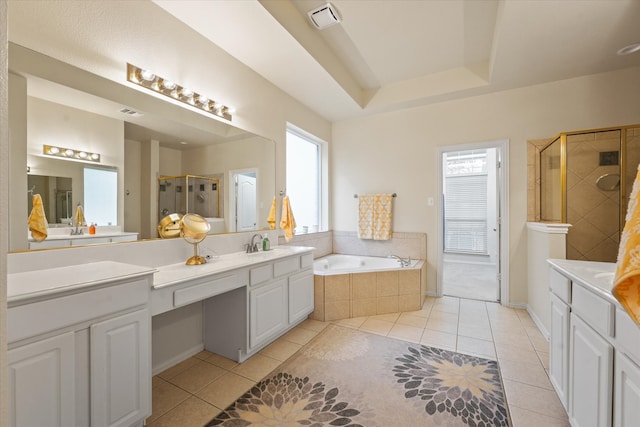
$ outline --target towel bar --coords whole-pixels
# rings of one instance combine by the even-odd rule
[[[397,195],[398,194],[394,193],[391,195],[393,198],[397,197]],[[358,194],[354,194],[354,198],[358,198]]]

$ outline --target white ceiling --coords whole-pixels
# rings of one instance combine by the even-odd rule
[[[289,94],[331,121],[337,121],[355,116],[410,107],[640,65],[640,52],[618,57],[617,50],[632,43],[640,43],[640,0],[335,0],[331,2],[340,13],[342,22],[322,30],[315,29],[308,20],[306,12],[327,2],[319,0],[269,0],[243,1],[153,0],[161,7],[206,37]]]
[[[162,0],[126,2],[92,1],[8,1],[10,41],[108,78],[121,79],[122,64],[132,57],[156,67],[191,59],[184,40],[195,40],[183,28],[181,21],[317,113],[332,121],[385,111],[390,111],[640,65],[640,51],[624,57],[615,52],[627,44],[640,43],[640,0],[332,0],[343,21],[324,30],[316,30],[307,19],[307,11],[326,3],[321,0]],[[168,49],[140,51],[139,40],[162,40]],[[182,68],[177,76],[185,82],[197,69]],[[198,48],[198,55],[207,55],[202,43]]]

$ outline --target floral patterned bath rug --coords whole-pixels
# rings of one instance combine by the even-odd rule
[[[206,426],[238,427],[249,426],[307,426],[311,427],[332,426],[367,427],[412,426],[458,426],[489,427],[510,425],[499,369],[496,361],[398,340],[334,325],[330,325],[312,341],[209,422]]]

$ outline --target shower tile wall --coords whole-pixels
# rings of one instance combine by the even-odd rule
[[[626,187],[626,196],[628,198],[632,190],[632,185],[635,179],[640,161],[640,128],[629,128],[626,132],[626,165],[625,169]]]
[[[601,153],[614,152],[620,152],[620,131],[616,131],[600,132],[567,136],[567,223],[572,224],[567,237],[567,259],[612,262],[616,261],[619,242],[619,187],[611,191],[600,190],[595,184],[599,177],[606,174],[620,174],[619,160],[615,165],[600,166]]]

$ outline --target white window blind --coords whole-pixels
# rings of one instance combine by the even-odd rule
[[[446,252],[457,252],[487,254],[487,175],[476,175],[448,176],[445,179],[445,230],[444,243]]]

